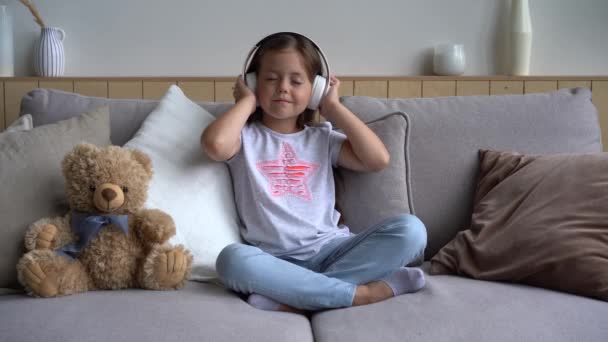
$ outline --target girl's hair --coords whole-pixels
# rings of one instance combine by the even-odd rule
[[[267,52],[273,52],[288,49],[294,49],[302,58],[310,82],[312,83],[317,75],[322,74],[322,65],[319,53],[313,43],[303,36],[287,33],[282,33],[271,36],[263,41],[262,44],[256,52],[246,73],[253,72],[258,72],[260,68],[262,59]],[[297,125],[301,128],[308,124],[313,123],[315,118],[315,110],[307,109],[298,116]],[[262,116],[262,109],[259,108],[249,117],[248,122],[261,120]]]

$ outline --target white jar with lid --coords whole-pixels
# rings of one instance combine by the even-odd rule
[[[464,46],[461,44],[445,43],[447,44],[439,44],[435,46],[433,58],[433,69],[435,74],[440,75],[463,75],[465,68],[465,57]]]

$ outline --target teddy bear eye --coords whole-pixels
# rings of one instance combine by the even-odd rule
[[[125,193],[129,192],[128,191],[128,187],[124,186],[122,186],[122,191]]]
[[[89,185],[89,190],[93,192],[96,190],[96,186],[94,185]]]

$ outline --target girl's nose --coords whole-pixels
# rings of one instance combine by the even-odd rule
[[[289,88],[289,80],[287,79],[283,79],[279,84],[279,91],[282,92],[286,92]]]

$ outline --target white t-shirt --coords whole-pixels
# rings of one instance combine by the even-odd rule
[[[285,256],[302,260],[310,258],[318,252],[322,245],[336,237],[350,235],[349,229],[344,225],[337,226],[341,214],[335,210],[335,192],[332,166],[336,166],[341,147],[346,138],[344,134],[332,130],[331,124],[327,122],[314,126],[307,126],[301,131],[290,134],[282,134],[274,131],[259,122],[254,122],[244,126],[241,132],[241,150],[227,162],[232,176],[235,192],[236,205],[243,224],[241,234],[247,242],[275,256]]]

